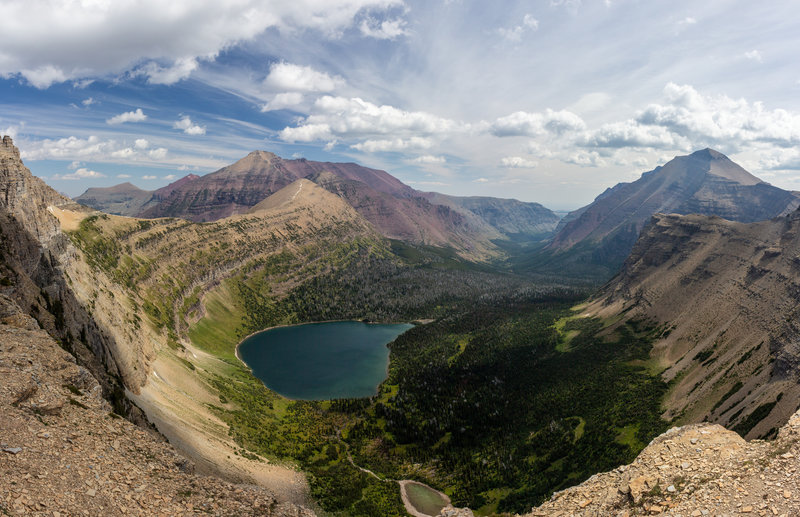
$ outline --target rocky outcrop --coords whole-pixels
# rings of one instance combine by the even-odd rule
[[[39,241],[46,245],[52,239],[60,234],[59,225],[57,219],[47,212],[47,207],[61,205],[71,202],[66,198],[59,194],[44,183],[41,179],[34,177],[21,161],[19,150],[14,146],[12,138],[8,136],[4,136],[0,145],[0,207],[22,224],[23,228]]]
[[[733,221],[746,222],[760,221],[791,212],[800,205],[800,195],[774,187],[758,179],[717,151],[705,149],[686,156],[679,156],[664,165],[644,174],[635,182],[618,184],[597,197],[593,203],[566,216],[547,251],[557,260],[607,266],[612,273],[620,266],[632,248],[644,226],[654,213],[664,213],[716,215]]]
[[[735,433],[713,424],[698,424],[675,428],[656,438],[643,450],[632,464],[622,466],[610,472],[598,474],[579,485],[554,494],[549,502],[531,510],[525,517],[598,517],[666,514],[687,517],[726,515],[795,516],[800,508],[800,479],[796,474],[800,461],[800,414],[795,414],[780,431],[776,440],[769,442],[757,441],[747,442]]]
[[[258,487],[232,484],[213,478],[195,474],[193,463],[180,456],[156,433],[136,426],[112,413],[113,409],[102,395],[103,390],[95,378],[9,299],[0,295],[0,460],[4,474],[0,477],[0,515],[193,515],[199,512],[215,515],[237,516],[244,515],[310,517],[314,513],[302,507],[276,501],[272,494]]]

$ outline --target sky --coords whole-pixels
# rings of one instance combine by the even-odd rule
[[[87,188],[129,182],[151,191],[190,173],[206,174],[236,161],[254,150],[267,150],[286,158],[355,162],[387,171],[414,188],[458,195],[486,195],[538,202],[557,211],[584,206],[609,186],[635,178],[674,157],[712,146],[767,182],[800,191],[800,6],[796,0],[730,1],[543,0],[539,1],[429,0],[225,0],[0,0],[0,134],[12,135],[28,168],[58,190],[74,197]]]

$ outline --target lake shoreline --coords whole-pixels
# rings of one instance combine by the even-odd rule
[[[436,320],[430,319],[420,319],[409,322],[376,322],[351,319],[338,319],[336,320],[331,320],[313,321],[291,324],[277,325],[259,330],[251,333],[240,340],[235,347],[235,357],[252,373],[252,369],[243,361],[239,355],[239,347],[244,341],[253,336],[260,333],[279,328],[283,328],[294,327],[304,325],[343,322],[357,322],[369,325],[376,324],[410,324],[415,326],[427,324]]]
[[[437,517],[434,515],[428,514],[417,508],[407,490],[407,485],[415,484],[423,487],[428,490],[437,494],[441,498],[444,503],[441,508],[446,508],[452,504],[450,497],[440,491],[435,489],[424,483],[413,480],[399,480],[396,482],[400,485],[401,493],[401,498],[407,511],[414,517]]]
[[[241,339],[235,346],[234,355],[241,364],[268,389],[286,399],[292,401],[319,401],[334,400],[344,398],[368,398],[378,393],[380,386],[388,377],[391,360],[388,345],[400,335],[414,327],[427,323],[427,320],[417,319],[410,322],[399,322],[369,321],[354,319],[337,319],[335,320],[312,321],[271,326],[251,333]],[[248,343],[252,338],[268,332],[304,327],[312,328],[317,326],[332,325],[333,335],[338,334],[334,329],[340,326],[335,324],[341,324],[350,329],[353,324],[358,328],[365,329],[369,327],[384,327],[376,332],[386,332],[385,328],[400,326],[405,327],[399,332],[395,329],[389,330],[391,336],[385,336],[386,341],[380,341],[385,359],[383,366],[383,375],[380,381],[375,384],[373,392],[367,395],[359,392],[352,394],[334,392],[329,394],[310,391],[306,393],[293,391],[285,386],[285,379],[281,383],[282,372],[291,371],[291,366],[287,366],[288,370],[284,369],[280,373],[275,371],[278,364],[283,364],[283,357],[272,357],[265,363],[262,358],[256,359],[253,354],[262,353],[267,354],[271,352],[255,352],[260,346],[268,345],[267,351],[271,346],[259,339],[271,340],[268,338],[256,338],[255,342]],[[347,330],[351,333],[356,332],[351,338],[345,337],[345,342],[349,341],[354,344],[363,343],[370,347],[369,343],[379,344],[366,337],[359,334],[363,332],[372,332],[364,330],[359,331]],[[326,347],[320,348],[315,344],[316,350],[312,355],[324,361],[328,352]],[[292,346],[305,346],[303,339],[299,337],[309,332],[314,333],[325,332],[325,330],[295,331],[300,341]],[[334,337],[331,343],[331,351],[341,346],[342,340]],[[373,367],[364,365],[367,369],[358,371],[373,372],[372,377],[378,376]],[[247,343],[248,349],[244,354],[240,348]],[[265,373],[265,366],[270,364],[266,368],[271,370],[271,376]],[[247,355],[252,367],[244,360],[243,355]],[[316,343],[326,343],[326,337]],[[285,334],[281,332],[278,336]]]

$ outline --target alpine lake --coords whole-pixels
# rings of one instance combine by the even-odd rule
[[[268,388],[290,399],[315,400],[368,397],[376,394],[378,385],[386,378],[389,359],[389,350],[386,345],[414,325],[408,324],[371,324],[355,321],[337,321],[272,328],[252,335],[240,343],[238,350],[239,357]]]

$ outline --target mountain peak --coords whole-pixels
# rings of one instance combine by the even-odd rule
[[[11,136],[5,135],[0,143],[0,156],[4,156],[13,158],[20,159],[19,149],[14,145],[13,140]]]
[[[271,162],[272,161],[281,158],[274,153],[267,151],[261,150],[257,150],[249,153],[245,158],[254,159],[259,159]]]
[[[759,184],[764,182],[747,171],[720,152],[706,147],[705,149],[697,151],[688,156],[689,159],[696,160],[701,160],[708,163],[707,173],[742,185],[750,186]],[[676,159],[684,157],[677,157]]]
[[[753,175],[718,151],[706,148],[685,156],[677,156],[662,166],[645,173],[633,183],[621,183],[597,197],[593,203],[572,213],[565,218],[560,230],[550,245],[550,249],[566,250],[585,240],[591,257],[579,259],[609,264],[615,269],[629,253],[641,230],[655,213],[666,213],[715,215],[732,221],[749,222],[769,219],[794,209],[800,202],[800,196],[769,185]]]
[[[701,150],[696,151],[689,155],[690,157],[714,160],[718,159],[722,159],[729,160],[727,156],[720,152],[710,148],[706,148]]]

